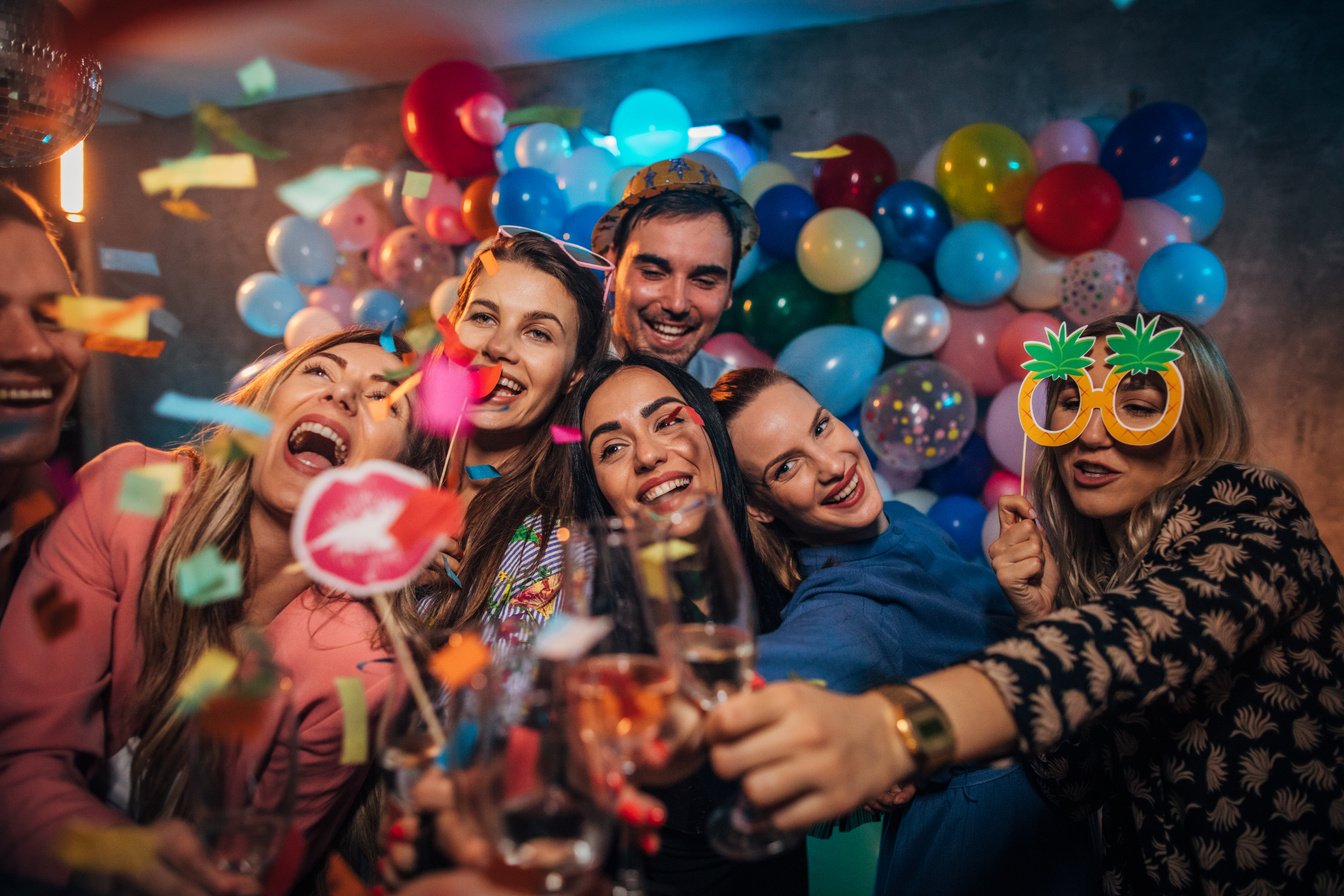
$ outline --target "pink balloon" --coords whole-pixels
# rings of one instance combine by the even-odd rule
[[[1058,318],[1039,312],[1027,312],[1020,315],[1006,326],[1000,334],[995,347],[996,358],[1002,375],[1008,380],[1020,379],[1026,373],[1020,365],[1028,360],[1029,356],[1023,346],[1026,341],[1046,341],[1045,330],[1057,331],[1059,324]]]
[[[382,235],[382,217],[374,205],[366,196],[356,192],[340,203],[324,212],[318,222],[331,233],[338,249],[343,252],[367,250],[375,245]]]
[[[1180,213],[1165,204],[1154,199],[1143,198],[1126,200],[1120,222],[1115,232],[1102,248],[1115,252],[1125,259],[1136,274],[1152,254],[1167,245],[1192,241],[1190,230]]]
[[[999,498],[1006,496],[1019,494],[1020,479],[1018,473],[1014,473],[1004,469],[998,469],[990,474],[982,490],[981,497],[983,504],[995,515]]]
[[[1099,158],[1100,149],[1095,132],[1079,119],[1063,119],[1047,123],[1032,137],[1031,146],[1035,159],[1038,174],[1056,165],[1068,162],[1081,162],[1096,164]]]
[[[330,284],[312,289],[308,295],[308,303],[309,307],[321,309],[333,315],[343,326],[352,323],[351,306],[355,298],[355,293],[346,287]]]
[[[1040,450],[1036,443],[1027,440],[1019,419],[1017,405],[1020,380],[1006,385],[995,395],[986,414],[984,435],[992,456],[1001,465],[1014,476],[1020,474],[1022,469],[1023,449],[1025,443],[1027,467],[1031,469]]]
[[[427,195],[423,197],[415,197],[407,195],[403,192],[402,203],[403,210],[409,220],[423,232],[426,228],[426,217],[432,209],[441,206],[450,206],[460,209],[463,201],[463,192],[456,182],[448,179],[436,172],[432,173]]]
[[[446,245],[463,245],[473,240],[473,235],[464,222],[460,207],[449,205],[434,207],[425,217],[425,229],[429,236],[437,242]]]
[[[482,92],[468,97],[457,110],[459,121],[464,132],[472,139],[480,143],[493,147],[500,143],[504,137],[508,127],[503,120],[508,108],[501,98],[492,93]]]
[[[947,303],[951,320],[948,339],[934,356],[937,361],[951,366],[967,378],[978,396],[994,395],[1006,382],[995,357],[999,334],[1020,314],[1011,303],[1002,300],[984,307],[964,307],[952,302]]]
[[[704,350],[731,364],[735,368],[757,367],[774,368],[774,361],[770,355],[751,344],[741,333],[721,333],[710,338],[704,345]]]
[[[403,296],[409,308],[418,296],[412,295],[423,288],[425,301],[439,281],[456,273],[456,258],[451,249],[436,243],[412,225],[395,230],[385,238],[378,251],[378,268],[381,280]]]
[[[322,308],[310,306],[299,310],[291,316],[285,327],[284,342],[286,349],[292,349],[312,339],[341,329],[344,325],[334,314]]]
[[[894,492],[900,492],[915,488],[923,477],[923,470],[908,470],[895,467],[879,461],[876,467],[876,472],[886,480]]]

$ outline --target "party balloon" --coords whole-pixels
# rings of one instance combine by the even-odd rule
[[[1020,483],[1019,476],[1005,469],[995,469],[989,476],[985,482],[981,494],[981,502],[996,516],[997,503],[1001,497],[1019,494]]]
[[[431,289],[444,278],[455,273],[456,259],[451,249],[436,243],[413,227],[409,226],[392,231],[379,248],[379,272],[382,280],[405,296],[412,297],[416,293],[423,292],[426,300]]]
[[[813,181],[813,193],[822,209],[842,207],[854,210],[866,217],[872,214],[875,202],[882,191],[897,182],[897,168],[891,154],[881,142],[871,136],[856,133],[843,136],[833,142],[851,151],[846,156],[819,160],[814,164]]]
[[[343,323],[336,316],[321,308],[309,306],[294,313],[286,324],[284,331],[284,344],[287,349],[293,349],[314,338],[338,331],[343,327]]]
[[[743,334],[757,347],[769,353],[776,353],[797,335],[825,323],[829,297],[806,280],[795,263],[781,262],[762,271],[746,283],[736,294],[734,304],[740,303],[740,317]]]
[[[936,360],[955,369],[967,379],[976,395],[987,396],[995,394],[1005,382],[996,358],[996,348],[1001,332],[1020,316],[1018,310],[1008,302],[998,302],[987,306],[972,308],[949,305],[950,327],[948,338],[935,355]]]
[[[874,453],[865,445],[865,450],[869,452],[871,462],[875,467],[875,472],[879,474],[891,485],[893,492],[899,492],[915,488],[923,478],[923,470],[901,470],[890,466],[880,461]]]
[[[337,249],[342,252],[357,252],[367,250],[381,238],[383,232],[382,217],[369,199],[357,191],[322,214],[318,222],[329,231]]]
[[[775,258],[790,260],[795,258],[799,235],[805,223],[818,212],[819,208],[815,200],[807,190],[795,184],[780,184],[767,189],[755,203],[755,212],[760,225],[759,245],[763,251]]]
[[[1037,444],[1027,439],[1021,425],[1017,407],[1020,381],[1014,381],[1003,387],[993,398],[986,413],[984,433],[990,451],[996,461],[1016,477],[1022,470],[1024,451],[1028,468],[1032,466],[1041,449]]]
[[[1209,237],[1221,221],[1224,208],[1224,197],[1221,189],[1215,180],[1202,169],[1198,169],[1174,187],[1155,196],[1156,200],[1176,210],[1189,229],[1192,241],[1202,242]]]
[[[898,501],[912,507],[922,513],[927,514],[930,509],[937,501],[938,497],[934,492],[920,488],[913,488],[896,492],[893,496],[893,500]]]
[[[462,207],[463,222],[474,237],[479,240],[489,238],[497,232],[498,226],[491,208],[491,198],[498,178],[494,176],[486,176],[471,182],[463,192]]]
[[[935,361],[916,360],[899,364],[881,373],[873,383],[864,400],[861,424],[865,437],[884,462],[900,469],[928,469],[945,462],[956,454],[975,429],[976,405],[970,385],[959,372]]]
[[[526,126],[522,129],[517,138],[514,151],[520,167],[530,167],[550,171],[562,159],[571,153],[571,142],[567,131],[559,125],[549,122],[541,122]]]
[[[725,134],[703,143],[698,149],[717,154],[729,160],[733,166],[739,181],[757,161],[756,153],[748,142],[735,134]],[[734,190],[740,194],[742,190]]]
[[[1196,170],[1204,154],[1207,143],[1207,129],[1201,117],[1190,107],[1180,103],[1164,101],[1143,106],[1121,119],[1106,139],[1098,163],[1115,177],[1126,197],[1150,197],[1174,187]]]
[[[936,186],[953,212],[969,219],[982,219],[1005,225],[1014,225],[1021,222],[1027,192],[1035,177],[1035,163],[1030,146],[1018,133],[1000,124],[980,123],[966,126],[953,133],[944,144],[937,160]]]
[[[431,239],[443,245],[462,245],[472,240],[473,234],[465,225],[459,205],[443,205],[431,209],[426,216],[424,229]]]
[[[407,171],[425,171],[423,165],[416,159],[408,155],[393,162],[385,173],[381,186],[383,206],[391,220],[387,222],[391,227],[380,227],[380,232],[411,223],[405,214],[402,203],[405,175]]]
[[[981,533],[987,513],[986,509],[977,499],[960,494],[942,497],[929,508],[926,515],[950,535],[960,554],[967,559],[974,559],[981,554]]]
[[[922,154],[912,171],[911,179],[916,181],[936,190],[937,164],[945,141],[940,141],[932,146]]]
[[[500,174],[491,195],[491,210],[496,221],[501,225],[519,225],[552,234],[559,233],[568,210],[567,200],[550,173],[537,168],[523,167]]]
[[[226,388],[227,392],[231,393],[235,392],[252,380],[259,374],[281,360],[287,353],[283,350],[277,350],[263,356],[240,369],[230,380]]]
[[[944,290],[950,297],[965,304],[982,305],[991,302],[1007,293],[1017,280],[1020,270],[1014,240],[1002,226],[986,221],[970,221],[953,229],[940,243],[935,256],[936,275]]]
[[[356,293],[344,286],[330,284],[312,289],[308,294],[307,301],[309,307],[321,309],[332,315],[344,326],[353,322],[351,309]]]
[[[454,182],[437,173],[432,173],[426,196],[420,197],[409,196],[403,193],[402,198],[403,210],[412,224],[427,232],[426,218],[431,209],[443,206],[451,206],[460,209],[463,199],[462,189]]]
[[[1001,533],[1001,526],[996,507],[989,505],[983,519],[980,537],[980,542],[984,557],[988,560],[990,546],[996,541]]]
[[[499,96],[488,92],[481,92],[468,97],[457,110],[460,125],[467,136],[480,143],[493,148],[503,139],[508,127],[503,120],[508,106]]]
[[[947,462],[926,471],[923,479],[925,486],[941,496],[954,495],[976,495],[982,488],[990,474],[993,464],[987,444],[982,436],[973,432],[957,455]]]
[[[685,157],[710,169],[724,188],[736,193],[741,190],[741,182],[739,174],[731,161],[723,156],[713,152],[702,149],[687,154]]]
[[[745,171],[742,177],[741,195],[746,201],[754,206],[764,192],[774,186],[781,184],[798,184],[793,174],[782,164],[770,161],[759,161]]]
[[[384,171],[393,164],[392,151],[386,147],[375,143],[362,142],[351,145],[343,154],[340,163],[342,167],[350,168],[355,167],[366,167]]]
[[[848,207],[825,208],[805,222],[799,234],[797,244],[797,262],[804,276],[817,288],[833,294],[848,293],[864,285],[875,273],[882,259],[882,246],[876,227],[868,217]]]
[[[575,243],[586,248],[591,248],[592,233],[597,223],[607,210],[608,206],[602,202],[591,202],[571,209],[565,218],[558,236],[565,241]]]
[[[1057,331],[1060,322],[1054,316],[1037,312],[1028,312],[1017,316],[1001,330],[995,345],[995,355],[1000,372],[1006,381],[1019,380],[1027,374],[1021,365],[1030,358],[1023,346],[1026,341],[1047,342],[1046,331]]]
[[[622,160],[643,165],[683,155],[689,147],[688,129],[692,126],[689,112],[678,98],[664,90],[650,88],[636,91],[622,99],[613,114],[610,131],[617,144],[619,154]]]
[[[880,194],[874,207],[873,219],[880,235],[885,253],[888,257],[916,264],[925,264],[933,260],[938,245],[952,227],[951,215],[945,202],[935,190],[914,180],[905,180],[892,185]]]
[[[1032,137],[1031,146],[1038,175],[1058,165],[1068,163],[1084,163],[1095,164],[1099,158],[1100,146],[1096,133],[1083,121],[1076,119],[1063,119],[1047,123]]]
[[[520,166],[516,154],[516,145],[524,126],[516,126],[508,129],[502,139],[492,153],[496,171],[500,174]]]
[[[870,384],[879,371],[883,356],[882,341],[871,331],[859,327],[830,325],[820,327],[801,334],[789,343],[776,358],[776,368],[794,377],[815,397],[819,404],[838,415],[847,414],[862,402]]]
[[[752,345],[741,333],[715,333],[705,344],[703,350],[725,361],[734,369],[747,368],[773,368],[775,363],[771,356]]]
[[[1154,199],[1133,199],[1125,201],[1120,222],[1115,231],[1102,247],[1122,256],[1134,271],[1140,270],[1149,257],[1159,249],[1170,244],[1190,242],[1191,234],[1179,212]]]
[[[732,285],[735,291],[746,283],[762,267],[760,246],[757,242],[739,261],[737,270]]]
[[[585,204],[601,204],[605,211],[607,205],[609,185],[618,165],[616,158],[605,149],[595,146],[580,146],[569,155],[555,162],[553,169],[555,173],[556,183],[565,194],[570,208],[576,208]],[[591,238],[589,233],[581,243],[588,244]]]
[[[1179,244],[1166,247],[1153,254],[1140,272],[1137,283],[1139,300],[1145,309],[1178,315],[1201,325],[1209,321],[1220,309],[1226,295],[1227,281],[1225,270],[1216,255],[1204,247],[1194,244]]]
[[[915,295],[900,301],[891,311],[882,329],[882,339],[893,351],[912,357],[932,354],[944,344],[949,336],[951,320],[947,306],[937,299],[926,295]]]
[[[1121,219],[1124,203],[1119,186],[1105,170],[1093,164],[1077,162],[1068,162],[1053,167],[1041,175],[1028,191],[1024,212],[1025,229],[1045,248],[1060,253],[1075,254],[1101,247],[1114,233]]]
[[[373,288],[360,292],[353,303],[352,312],[355,323],[363,326],[383,328],[390,322],[394,324],[394,329],[403,329],[406,324],[406,311],[401,298],[388,290]]]
[[[876,272],[855,294],[852,303],[852,314],[856,324],[878,333],[882,333],[891,310],[902,300],[915,295],[927,295],[933,293],[933,287],[928,277],[918,268],[906,262],[884,259],[880,263]]]
[[[1061,310],[1066,318],[1076,324],[1086,324],[1112,314],[1124,313],[1134,306],[1136,291],[1132,269],[1120,255],[1106,250],[1095,250],[1075,257],[1066,264],[1062,277]]]
[[[267,257],[281,274],[298,283],[311,285],[325,283],[330,277],[336,265],[336,245],[330,233],[316,221],[296,215],[289,215],[276,220],[269,229],[265,241]]]
[[[458,275],[446,278],[439,283],[432,292],[428,303],[431,316],[436,322],[442,317],[450,315],[453,308],[456,303],[462,276]]]
[[[1014,237],[1018,252],[1020,268],[1019,276],[1010,293],[1013,302],[1023,309],[1044,310],[1056,307],[1060,302],[1062,273],[1069,256],[1048,251],[1039,246],[1026,231],[1022,229]]]
[[[274,338],[282,336],[287,322],[294,314],[306,306],[306,301],[295,282],[282,275],[269,272],[252,274],[240,284],[236,293],[236,307],[241,318],[248,327],[261,335]]]
[[[409,85],[402,101],[401,116],[403,135],[412,152],[430,168],[450,178],[476,177],[489,173],[493,167],[492,149],[465,133],[457,111],[470,97],[480,93],[490,93],[507,101],[508,93],[502,81],[488,70],[468,61],[450,59],[423,70]]]
[[[617,169],[609,183],[607,200],[609,204],[619,203],[623,199],[626,186],[633,177],[641,170],[641,166],[625,166]]]

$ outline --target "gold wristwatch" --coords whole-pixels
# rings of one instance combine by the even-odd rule
[[[885,685],[877,689],[894,709],[896,732],[915,765],[917,777],[922,778],[948,764],[955,755],[955,738],[945,713],[924,691],[910,684]]]

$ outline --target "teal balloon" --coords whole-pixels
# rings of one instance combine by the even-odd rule
[[[964,304],[976,306],[988,304],[1006,294],[1017,281],[1020,270],[1015,241],[1005,228],[993,222],[977,220],[965,223],[949,232],[939,245],[935,256],[935,273],[944,291],[952,298]]]
[[[622,99],[613,114],[611,125],[611,135],[616,141],[621,162],[626,165],[635,164],[644,165],[657,161],[683,155],[689,148],[690,115],[685,106],[677,97],[662,89],[650,88],[636,91]]]
[[[1114,129],[1118,120],[1111,116],[1101,115],[1086,116],[1082,120],[1096,135],[1099,146],[1105,143],[1110,134]]]
[[[1171,189],[1152,197],[1176,210],[1190,227],[1192,241],[1202,242],[1210,236],[1221,221],[1224,210],[1224,195],[1216,181],[1202,169],[1197,169],[1184,180]]]
[[[337,247],[330,231],[316,221],[296,215],[289,215],[276,220],[269,229],[266,238],[266,252],[273,266],[283,275],[298,283],[308,285],[322,285],[330,279],[337,263]]]
[[[264,272],[250,275],[241,283],[236,293],[236,308],[245,324],[260,335],[275,338],[283,336],[286,324],[292,315],[308,305],[305,298],[295,282],[280,274]]]
[[[741,305],[742,332],[754,345],[772,355],[776,353],[795,337],[826,322],[831,296],[812,285],[803,276],[796,263],[782,262],[767,268],[748,281],[736,294],[735,302]]]
[[[1140,303],[1145,310],[1176,314],[1200,325],[1207,323],[1222,306],[1227,290],[1227,277],[1222,264],[1215,254],[1202,246],[1191,243],[1178,243],[1161,248],[1146,261],[1137,278],[1137,290]]]
[[[776,358],[776,368],[794,377],[826,408],[836,415],[842,416],[854,410],[863,400],[872,381],[879,371],[884,353],[882,339],[869,330],[856,326],[827,325],[803,333],[791,341]]]
[[[889,313],[901,299],[914,295],[932,295],[934,290],[929,278],[916,266],[907,262],[890,259],[884,259],[871,279],[854,294],[852,305],[854,323],[879,334]]]

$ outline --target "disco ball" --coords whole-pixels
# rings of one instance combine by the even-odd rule
[[[102,100],[103,78],[100,62],[90,57],[72,58],[67,49],[73,28],[73,16],[57,0],[0,0],[0,167],[28,167],[52,160],[84,138],[94,125]]]

